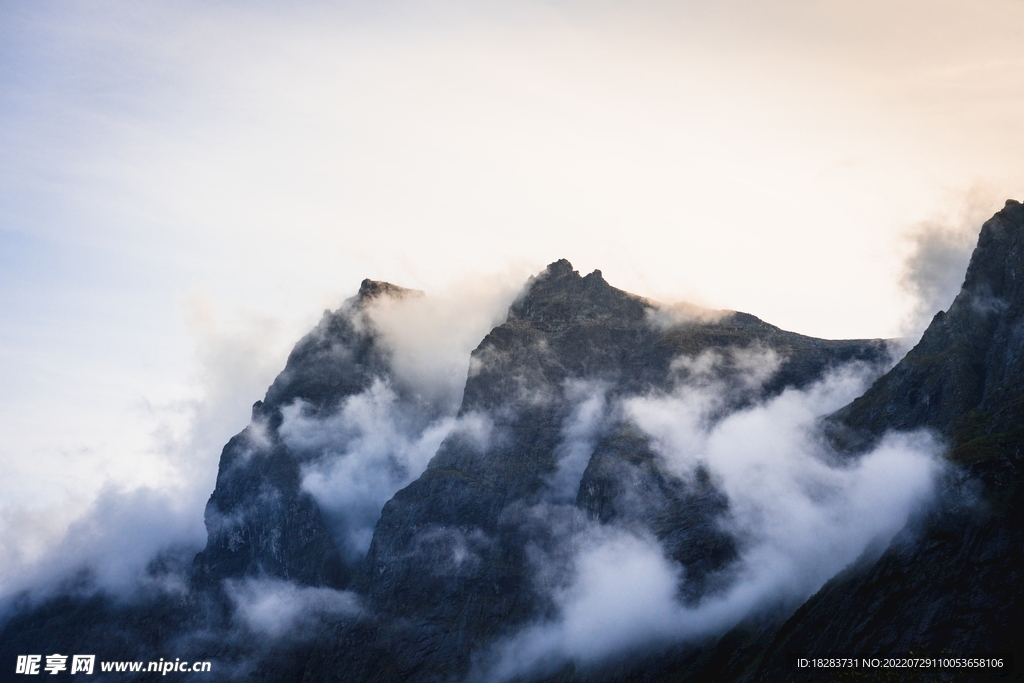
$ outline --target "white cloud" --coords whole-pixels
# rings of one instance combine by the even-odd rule
[[[907,346],[915,344],[936,313],[941,310],[947,310],[960,289],[983,222],[991,216],[991,207],[999,205],[1000,199],[992,187],[977,186],[971,189],[964,201],[957,209],[921,222],[905,236],[910,249],[905,259],[903,273],[900,282],[912,305],[903,323],[903,335]]]
[[[522,287],[527,274],[510,270],[505,273],[487,276],[463,277],[439,291],[432,291],[421,297],[379,298],[366,310],[369,320],[382,337],[383,344],[390,351],[390,368],[395,382],[416,395],[425,410],[433,410],[442,413],[453,413],[458,410],[469,367],[471,353],[490,330],[504,321],[509,306]]]
[[[573,503],[577,495],[581,478],[593,452],[607,418],[606,385],[601,382],[568,380],[564,389],[565,398],[574,406],[562,429],[562,440],[556,452],[557,462],[556,470],[547,482],[551,490],[551,501],[558,503]]]
[[[5,562],[0,577],[0,599],[26,589],[43,596],[68,577],[83,568],[91,576],[90,590],[103,590],[114,596],[129,599],[139,591],[151,588],[153,579],[146,567],[160,552],[195,554],[204,544],[203,510],[214,485],[219,454],[227,440],[247,423],[253,399],[262,395],[287,354],[281,329],[271,320],[255,315],[225,320],[204,297],[194,296],[187,309],[194,336],[194,378],[188,395],[141,402],[125,414],[107,405],[129,432],[141,432],[144,437],[126,449],[122,443],[97,453],[86,451],[59,454],[67,461],[36,463],[22,475],[47,491],[43,504],[26,504],[6,496],[0,502],[0,556]],[[189,562],[174,571],[185,572]]]
[[[441,443],[457,424],[455,417],[445,416],[425,423],[423,414],[414,407],[401,402],[395,392],[384,381],[377,381],[367,392],[348,398],[336,413],[323,419],[305,415],[301,401],[284,409],[284,421],[279,430],[283,440],[296,455],[309,462],[303,469],[302,487],[314,496],[329,522],[334,526],[347,554],[353,559],[366,552],[372,538],[373,530],[384,504],[400,489],[409,484],[421,474]]]
[[[301,587],[289,582],[266,579],[249,579],[237,581],[225,581],[225,588],[234,605],[236,619],[253,632],[275,639],[283,638],[300,639],[310,634],[310,629],[318,624],[324,618],[352,617],[359,616],[362,612],[358,597],[354,593],[319,587]]]

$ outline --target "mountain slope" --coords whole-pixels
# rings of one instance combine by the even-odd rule
[[[933,428],[946,436],[955,470],[949,476],[944,504],[901,536],[876,562],[853,568],[832,580],[795,613],[781,629],[758,666],[748,670],[749,680],[789,680],[794,673],[787,653],[836,653],[949,654],[962,657],[1001,652],[1016,653],[1018,669],[1012,680],[1021,680],[1024,648],[1024,458],[1024,205],[1008,200],[1004,209],[984,224],[961,291],[947,312],[937,314],[918,345],[861,397],[832,417],[848,444],[870,442],[889,429]]]
[[[914,349],[864,394],[836,415],[836,421],[863,440],[893,429],[934,428],[952,438],[958,447],[972,438],[1011,431],[1024,424],[1024,282],[1024,205],[1011,200],[983,226],[960,293],[947,312],[938,312]]]

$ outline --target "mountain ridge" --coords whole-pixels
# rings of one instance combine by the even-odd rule
[[[1019,652],[1022,529],[1021,456],[1024,437],[1024,205],[1010,201],[984,226],[961,293],[947,312],[937,314],[919,344],[883,375],[890,348],[884,340],[820,340],[779,329],[747,313],[695,311],[669,316],[666,307],[610,286],[598,270],[583,277],[563,258],[529,280],[504,317],[472,351],[461,404],[451,414],[433,411],[393,381],[391,350],[370,315],[375,305],[424,297],[424,293],[371,279],[294,346],[283,370],[253,407],[251,423],[225,445],[206,512],[207,545],[191,562],[188,592],[127,605],[94,593],[74,593],[16,611],[2,627],[3,662],[30,650],[65,651],[107,638],[101,657],[164,656],[169,645],[197,659],[214,659],[239,680],[442,682],[480,675],[492,646],[559,615],[582,534],[615,529],[655,545],[679,573],[673,598],[692,607],[728,588],[746,540],[729,532],[734,505],[711,466],[698,464],[685,477],[667,466],[661,448],[623,408],[633,398],[681,399],[713,390],[715,402],[702,413],[707,427],[815,386],[840,368],[859,363],[881,375],[861,396],[824,419],[827,436],[854,460],[892,430],[934,429],[948,442],[951,462],[939,504],[918,517],[886,547],[867,553],[799,606],[742,619],[723,635],[641,649],[584,665],[569,661],[522,675],[518,680],[571,681],[793,680],[790,652],[899,652],[926,647],[976,653],[988,645]],[[314,612],[303,637],[268,640],[241,618],[238,586],[289,587],[287,595],[349,595],[359,609]],[[387,427],[403,440],[362,462],[383,488],[354,503],[337,502],[309,483],[309,475],[363,453],[363,436]],[[365,422],[365,411],[377,411],[394,422]]]

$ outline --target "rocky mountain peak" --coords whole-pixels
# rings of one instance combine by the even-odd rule
[[[360,303],[364,304],[371,301],[384,297],[399,299],[424,296],[424,292],[420,290],[411,289],[398,286],[385,281],[377,281],[369,279],[364,279],[361,283],[356,299]]]
[[[573,267],[570,261],[563,258],[549,264],[543,272],[536,277],[539,279],[546,277],[575,276],[578,277],[579,273]]]
[[[938,312],[918,343],[889,373],[880,379],[861,397],[835,415],[835,423],[841,425],[842,439],[855,448],[868,443],[888,429],[907,430],[930,426],[949,437],[954,447],[982,437],[1003,433],[1018,427],[1024,418],[1020,387],[1024,385],[1024,204],[1011,200],[983,226],[960,293],[946,312]]]
[[[1009,199],[1003,208],[982,226],[977,247],[972,257],[965,279],[962,296],[1000,298],[1014,298],[1024,281],[1024,213],[1024,204]]]
[[[641,298],[613,287],[604,280],[600,269],[582,277],[567,259],[561,259],[549,265],[542,273],[529,280],[522,295],[511,306],[508,315],[508,321],[522,320],[546,329],[560,328],[586,320],[634,324],[643,319],[645,310],[651,306]]]

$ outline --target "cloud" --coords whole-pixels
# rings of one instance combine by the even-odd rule
[[[368,390],[346,400],[337,413],[320,419],[307,414],[303,403],[298,402],[284,409],[284,420],[279,430],[283,440],[295,454],[309,462],[303,467],[302,487],[314,496],[350,559],[361,557],[368,549],[376,523],[384,504],[400,489],[409,484],[421,474],[443,440],[456,426],[457,420],[449,415],[429,422],[415,407],[402,402],[386,381],[378,380]]]
[[[256,634],[274,639],[286,638],[299,639],[309,636],[313,628],[321,623],[324,618],[357,617],[363,612],[357,595],[348,591],[340,591],[319,587],[301,587],[289,582],[267,579],[250,579],[242,581],[225,581],[225,588],[233,604],[235,620]]]
[[[947,309],[959,292],[982,225],[1001,204],[992,188],[976,186],[966,192],[958,209],[919,224],[905,236],[911,249],[904,262],[900,283],[904,291],[911,299],[912,309],[904,322],[904,336],[908,344],[915,343],[938,311]]]
[[[498,644],[490,655],[493,663],[470,674],[470,680],[507,681],[517,676],[550,673],[571,658],[583,663],[591,663],[628,648],[639,646],[651,647],[673,637],[678,630],[679,608],[676,599],[682,569],[666,557],[656,541],[620,530],[591,527],[585,537],[583,547],[575,557],[575,579],[570,585],[555,589],[553,597],[560,610],[559,620],[535,625]]]
[[[763,385],[779,367],[781,360],[776,352],[756,345],[746,349],[732,348],[720,350],[709,350],[695,356],[679,356],[670,365],[677,386],[669,396],[636,396],[627,398],[620,403],[627,416],[647,433],[653,443],[664,454],[671,454],[663,461],[670,471],[680,476],[692,472],[711,424],[741,405],[757,398]]]
[[[571,503],[575,501],[582,476],[607,421],[606,411],[607,407],[606,393],[608,388],[603,382],[574,380],[568,380],[564,389],[565,398],[574,406],[562,429],[562,440],[556,451],[557,469],[547,481],[552,501],[558,503]]]
[[[0,600],[26,590],[35,600],[53,594],[69,578],[80,574],[89,580],[76,583],[76,591],[102,591],[117,599],[132,600],[155,589],[181,590],[193,556],[202,548],[206,537],[202,514],[216,477],[218,457],[225,442],[248,421],[253,399],[262,395],[288,353],[279,321],[250,313],[232,317],[221,315],[205,295],[194,295],[185,302],[186,321],[194,334],[193,378],[186,395],[166,400],[138,400],[133,411],[124,418],[149,428],[148,440],[132,452],[110,456],[111,462],[95,461],[107,455],[82,452],[76,459],[95,463],[71,482],[61,482],[61,473],[35,472],[36,479],[51,479],[55,488],[67,490],[66,501],[45,507],[4,506],[0,523],[4,568],[0,575]],[[154,573],[153,561],[173,556],[174,562],[159,561],[160,570]]]
[[[699,306],[685,302],[681,302],[669,305],[653,302],[649,302],[655,305],[651,308],[648,308],[645,312],[649,322],[656,330],[663,331],[689,324],[703,324],[716,322],[732,314],[732,311],[720,310]]]
[[[367,317],[390,353],[390,368],[394,382],[400,387],[412,392],[421,403],[421,409],[453,414],[459,408],[470,362],[470,354],[490,330],[504,321],[509,306],[521,289],[524,277],[510,270],[504,273],[485,276],[463,277],[437,292],[428,292],[426,296],[397,298],[379,297],[367,309]]]
[[[446,415],[433,419],[419,410],[417,405],[403,402],[387,381],[379,380],[364,392],[348,398],[335,413],[322,418],[308,415],[300,401],[283,409],[284,419],[279,431],[283,440],[298,457],[306,461],[302,469],[302,487],[314,496],[348,558],[353,561],[363,556],[368,548],[382,507],[395,493],[420,476],[442,442],[451,434],[461,435],[478,450],[484,451],[490,438],[491,422],[485,415],[470,413],[460,417]]]
[[[537,585],[550,596],[558,616],[532,624],[479,654],[471,679],[502,681],[552,671],[570,661],[583,668],[617,657],[633,655],[669,642],[697,641],[720,633],[748,616],[797,606],[836,573],[873,548],[883,547],[933,495],[941,468],[937,456],[942,447],[925,432],[887,435],[875,450],[855,460],[843,460],[830,450],[815,427],[819,418],[859,395],[870,376],[865,368],[848,365],[802,391],[790,389],[769,400],[714,417],[733,389],[726,383],[681,383],[671,395],[624,398],[619,413],[648,436],[666,476],[693,482],[701,470],[728,499],[728,511],[716,524],[736,541],[740,555],[724,569],[724,579],[695,600],[682,599],[681,588],[687,571],[654,536],[634,526],[590,520],[563,526],[561,545],[576,549],[567,555],[534,552]],[[759,363],[748,364],[751,386],[770,377]],[[642,496],[627,496],[623,504],[640,506],[656,504]],[[708,365],[699,357],[690,361],[691,368]]]

